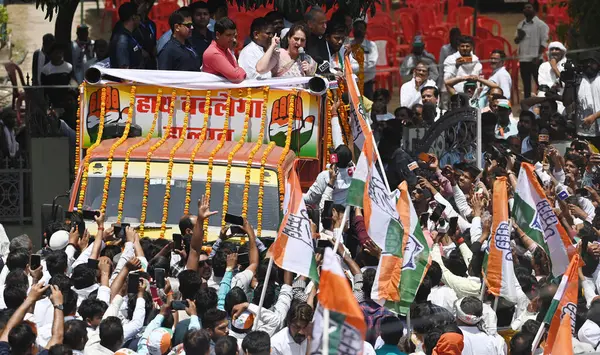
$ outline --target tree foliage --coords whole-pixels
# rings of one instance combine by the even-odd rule
[[[567,27],[566,25],[569,49],[580,49],[600,46],[600,20],[600,0],[568,0],[568,9],[569,15],[572,21]]]
[[[316,6],[325,6],[327,11],[337,5],[342,10],[354,17],[358,17],[363,16],[369,12],[374,14],[375,10],[375,4],[380,2],[380,0],[226,0],[230,3],[237,6],[242,9],[251,10],[264,6],[273,4],[275,9],[282,12],[289,18],[294,18],[299,14],[304,14],[309,7]]]

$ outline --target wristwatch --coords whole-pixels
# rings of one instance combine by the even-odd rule
[[[57,304],[59,305],[54,305],[54,308],[60,310],[60,311],[64,311],[64,305],[62,304]]]

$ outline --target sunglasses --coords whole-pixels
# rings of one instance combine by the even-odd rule
[[[182,25],[188,28],[188,29],[192,29],[193,27],[193,23],[189,22],[191,23],[180,23],[180,25]]]

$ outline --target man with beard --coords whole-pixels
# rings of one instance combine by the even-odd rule
[[[492,51],[490,58],[490,64],[493,70],[492,74],[488,80],[496,84],[502,89],[503,94],[506,98],[510,100],[511,96],[512,80],[510,74],[506,69],[504,65],[505,63],[506,55],[503,50],[496,49]],[[483,99],[487,101],[485,94],[491,90],[483,90],[481,95]],[[480,107],[484,107],[487,102],[486,102]]]
[[[563,97],[563,101],[566,107],[576,100],[577,104],[576,117],[577,135],[592,142],[596,147],[600,146],[600,134],[597,120],[600,118],[600,80],[598,74],[600,70],[600,54],[597,52],[583,52],[580,62],[585,68],[575,97],[574,92],[575,87],[573,82],[567,83]]]
[[[444,62],[444,80],[451,79],[457,77],[462,77],[474,75],[478,77],[482,70],[482,66],[477,56],[472,53],[473,49],[473,38],[469,36],[462,36],[460,42],[458,52],[449,56]],[[464,81],[455,85],[454,88],[459,94],[464,91]]]
[[[256,69],[258,61],[264,56],[266,51],[278,51],[279,37],[274,35],[274,31],[273,26],[268,23],[264,18],[257,18],[252,23],[250,31],[250,35],[253,40],[243,48],[239,55],[238,62],[240,67],[244,69],[247,75],[247,79],[267,79],[272,77],[272,73],[270,70],[263,74],[259,74]],[[270,58],[269,68],[274,68],[277,64],[279,56],[273,54]]]
[[[272,355],[302,355],[306,354],[308,342],[306,338],[310,333],[310,329],[309,325],[313,318],[313,309],[306,303],[302,302],[295,305],[289,312],[287,322],[287,326],[273,336],[271,340],[272,350]]]
[[[413,76],[411,80],[406,82],[401,86],[400,97],[400,105],[404,107],[411,107],[418,103],[422,103],[421,90],[425,87],[435,87],[436,85],[434,80],[429,79],[429,67],[427,63],[420,60],[415,66],[412,75]]]
[[[545,85],[547,89],[561,87],[560,74],[564,69],[564,65],[566,61],[566,48],[561,42],[551,42],[548,47],[548,54],[549,60],[541,64],[538,71],[538,80],[541,91]]]
[[[400,68],[400,73],[404,83],[412,79],[413,71],[418,63],[421,62],[425,63],[428,68],[429,75],[428,79],[435,81],[439,78],[438,69],[435,60],[435,56],[425,50],[425,45],[421,35],[416,35],[413,39],[412,48],[412,52],[404,58]]]

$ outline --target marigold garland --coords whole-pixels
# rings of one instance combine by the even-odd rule
[[[284,179],[282,169],[282,165],[290,149],[293,128],[295,121],[295,104],[297,96],[297,89],[294,89],[293,94],[288,96],[288,119],[287,134],[284,148],[279,159],[278,164],[278,179],[280,203],[283,203],[284,195],[285,194]]]
[[[342,129],[342,136],[344,145],[348,146],[349,138],[348,136],[350,127],[348,122],[347,113],[344,107],[343,102],[338,110],[338,121]],[[345,90],[344,83],[341,79],[338,84],[337,95],[340,101]]]
[[[77,176],[80,164],[81,144],[80,146],[81,124],[81,116],[80,118],[81,110],[81,98],[84,94],[85,84],[85,80],[79,87],[79,94],[77,98],[77,102],[76,125],[76,149],[75,154],[74,171],[74,175]]]
[[[329,150],[332,146],[333,148],[332,129],[331,125],[332,121],[332,115],[331,110],[333,103],[333,98],[332,91],[328,89],[327,91],[326,114],[325,131],[326,129],[326,138],[325,161],[329,162]]]
[[[243,196],[242,205],[242,217],[246,218],[247,216],[249,195],[250,183],[251,171],[254,157],[263,144],[264,134],[265,125],[267,120],[267,107],[269,91],[269,87],[265,86],[263,89],[263,104],[261,116],[261,125],[257,141],[255,145],[250,152],[246,167],[245,176],[245,180]]]
[[[159,115],[162,96],[162,90],[163,89],[159,88],[156,97],[156,101],[155,112],[151,127],[145,138],[132,146],[128,149],[125,155],[124,162],[124,167],[122,179],[121,184],[119,201],[118,205],[117,224],[121,222],[123,214],[124,202],[126,189],[126,185],[130,161],[130,157],[133,151],[138,148],[147,143],[152,137],[154,133],[156,125]]]
[[[130,91],[130,95],[128,115],[126,123],[123,134],[111,147],[109,150],[108,157],[106,172],[104,180],[103,192],[100,209],[101,213],[105,213],[109,190],[110,182],[112,175],[112,167],[114,154],[116,150],[128,137],[132,121],[132,118],[134,110],[135,98],[136,86],[132,84]]]
[[[207,132],[210,115],[211,99],[210,101],[211,94],[211,90],[207,90],[205,94],[204,120],[200,138],[196,144],[190,156],[189,171],[186,186],[186,194],[184,208],[184,215],[189,214],[189,209],[191,201],[191,194],[193,177],[195,165],[195,158],[201,146],[202,146],[206,139]]]
[[[184,117],[182,130],[179,139],[170,151],[169,158],[165,189],[165,192],[163,204],[163,210],[161,222],[161,227],[160,238],[164,238],[164,236],[166,229],[166,224],[168,216],[168,212],[169,204],[171,196],[170,193],[171,187],[172,173],[174,162],[174,158],[175,154],[187,138],[187,130],[189,121],[190,105],[191,107],[190,96],[190,92],[189,89],[186,93],[186,102],[184,112]]]
[[[149,187],[150,177],[150,170],[151,160],[153,152],[159,148],[169,137],[173,121],[174,106],[176,98],[177,90],[173,88],[171,96],[167,126],[160,140],[153,145],[148,151],[146,159],[145,176],[143,192],[142,197],[142,209],[140,219],[139,233],[140,237],[144,237],[144,226],[146,218],[147,210],[148,191]]]
[[[245,143],[249,125],[250,119],[250,112],[252,96],[252,88],[248,87],[247,90],[247,95],[245,105],[245,119],[242,133],[240,138],[237,143],[231,151],[228,156],[226,174],[224,186],[224,194],[221,227],[225,227],[226,223],[225,220],[225,216],[228,211],[228,205],[230,186],[231,169],[234,156],[241,147]],[[240,100],[243,96],[243,92],[241,88],[239,91]]]
[[[231,89],[228,89],[227,93],[226,106],[226,112],[224,120],[224,124],[221,138],[219,142],[215,148],[211,152],[209,156],[208,166],[205,195],[207,200],[210,204],[211,188],[214,156],[222,147],[224,145],[229,127],[230,110],[231,102]],[[203,226],[205,236],[208,232],[208,219],[205,219]]]
[[[364,93],[364,86],[365,82],[364,77],[365,67],[364,69],[365,55],[364,48],[360,45],[355,45],[352,51],[353,55],[359,66],[359,71],[357,75],[358,77],[358,84],[361,95]]]
[[[261,159],[260,173],[259,188],[258,192],[257,209],[257,236],[261,238],[262,230],[263,203],[264,193],[264,179],[265,175],[264,172],[267,158],[276,145],[274,141],[271,141],[268,145]],[[278,173],[281,177],[283,175],[280,167]],[[282,185],[280,179],[280,186]]]
[[[83,164],[83,171],[79,195],[78,203],[77,207],[79,212],[83,210],[83,204],[85,196],[87,186],[89,169],[89,161],[91,157],[91,154],[97,146],[101,143],[103,132],[105,119],[106,101],[106,87],[102,87],[101,94],[101,105],[99,121],[98,128],[98,134],[95,143],[88,148]]]

